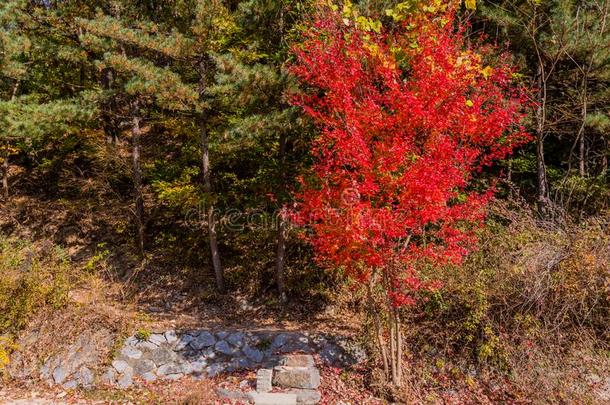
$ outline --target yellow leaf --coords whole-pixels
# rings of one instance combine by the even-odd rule
[[[465,105],[466,103],[466,106],[470,107],[474,107],[472,106],[474,105],[472,100],[466,100]]]
[[[476,8],[476,0],[465,0],[465,5],[467,9],[471,10],[475,10]]]
[[[487,66],[481,70],[481,72],[484,78],[487,79],[490,77],[493,72],[493,68],[491,66]]]

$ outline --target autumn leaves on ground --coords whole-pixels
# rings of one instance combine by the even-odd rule
[[[254,389],[255,370],[246,368],[199,380],[141,382],[126,390],[100,383],[89,389],[52,386],[27,374],[25,363],[34,370],[85,331],[109,330],[116,342],[100,351],[99,371],[108,367],[126,336],[169,330],[299,331],[345,337],[367,354],[365,362],[341,367],[321,363],[321,403],[602,403],[610,400],[610,255],[608,162],[610,117],[610,63],[609,2],[455,1],[185,1],[146,3],[127,1],[5,1],[0,8],[0,137],[3,166],[3,193],[0,222],[0,400],[42,398],[50,401],[224,404],[216,389]]]

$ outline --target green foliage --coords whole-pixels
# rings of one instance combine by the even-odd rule
[[[151,333],[150,331],[146,329],[140,328],[135,334],[135,336],[138,340],[143,341],[145,341],[149,339],[151,335]]]

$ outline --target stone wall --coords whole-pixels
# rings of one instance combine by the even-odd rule
[[[262,367],[274,367],[277,363],[280,355],[286,353],[317,353],[323,362],[338,366],[353,364],[364,359],[363,351],[351,349],[346,340],[323,335],[313,335],[297,332],[257,332],[192,330],[179,333],[170,329],[162,333],[154,333],[144,339],[132,336],[126,340],[118,355],[103,374],[102,382],[124,388],[132,385],[136,376],[146,381],[154,381],[158,379],[178,379],[189,374],[196,378],[211,377],[223,372],[230,372],[241,369],[254,369]]]
[[[18,351],[13,354],[11,372],[12,377],[19,380],[39,379],[68,388],[89,388],[99,384],[107,384],[126,389],[139,381],[174,380],[188,375],[197,378],[212,377],[220,373],[244,369],[274,368],[282,354],[293,353],[317,354],[323,363],[344,367],[364,360],[364,352],[345,338],[321,334],[310,334],[306,332],[215,330],[200,329],[180,331],[170,330],[132,335],[119,344],[119,349],[111,360],[107,355],[115,344],[115,338],[109,330],[85,331],[69,344],[62,345],[62,349],[42,361],[42,365],[22,362],[23,354]],[[22,339],[36,340],[35,334]],[[24,351],[32,345],[24,345]]]

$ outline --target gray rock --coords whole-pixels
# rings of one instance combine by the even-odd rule
[[[166,340],[169,344],[172,344],[178,341],[178,337],[175,331],[173,330],[169,330],[164,333],[164,336]]]
[[[125,346],[134,346],[140,341],[137,337],[133,336],[131,336],[127,338],[124,343]]]
[[[237,350],[229,346],[229,345],[226,341],[222,340],[217,342],[214,347],[217,353],[218,352],[227,355],[231,355],[236,354]]]
[[[321,360],[330,365],[334,365],[338,364],[342,362],[342,353],[341,349],[337,346],[333,344],[325,344],[322,349],[319,353]]]
[[[275,393],[263,393],[253,392],[248,394],[250,400],[254,402],[255,405],[297,405],[297,394]]]
[[[126,368],[130,367],[128,363],[126,361],[120,360],[114,360],[113,362],[112,360],[112,365],[114,368],[118,373],[122,373],[124,372]]]
[[[165,376],[175,374],[182,374],[183,368],[182,370],[182,366],[172,363],[168,364],[165,364],[157,368],[156,374],[159,376]]]
[[[253,346],[256,346],[264,339],[260,336],[261,335],[248,333],[246,339],[247,343]]]
[[[214,363],[204,369],[209,377],[213,377],[223,372],[227,369],[227,364],[225,363]]]
[[[342,337],[339,337],[336,341],[337,346],[339,347],[342,353],[340,360],[342,366],[346,366],[364,362],[367,358],[366,352],[362,346],[350,339]]]
[[[100,376],[100,380],[103,384],[110,385],[114,385],[116,381],[116,378],[117,374],[114,368],[112,367],[108,367],[104,373]]]
[[[262,393],[271,391],[272,387],[272,382],[273,370],[269,369],[258,369],[256,376],[256,391]]]
[[[208,348],[208,349],[202,352],[201,355],[202,358],[210,360],[216,358],[216,353],[214,350],[214,348]]]
[[[173,362],[177,357],[175,352],[166,347],[159,347],[154,351],[150,353],[149,357],[154,363],[158,367],[163,365],[169,363]]]
[[[191,347],[196,350],[200,350],[206,347],[213,346],[216,342],[214,335],[206,331],[202,331],[196,336],[194,338],[190,343]]]
[[[321,398],[321,394],[319,391],[311,389],[294,389],[286,392],[297,396],[297,404],[302,405],[314,405],[320,402]]]
[[[138,349],[145,351],[151,351],[156,350],[159,346],[156,344],[150,341],[141,341],[137,343],[135,347]]]
[[[309,338],[305,336],[299,336],[297,340],[301,343],[305,344],[309,344]]]
[[[280,365],[284,366],[293,367],[314,367],[315,364],[313,356],[309,355],[297,354],[292,355],[288,355],[284,356],[280,359]]]
[[[74,389],[78,386],[78,382],[75,380],[71,380],[61,385],[65,389]]]
[[[328,342],[325,336],[317,335],[312,338],[312,339],[315,344],[319,346],[323,346],[324,345]]]
[[[250,367],[250,362],[247,358],[241,357],[234,357],[231,361],[227,369],[227,371],[233,371],[238,370],[245,369]]]
[[[94,384],[94,375],[92,371],[88,368],[86,367],[82,367],[79,372],[78,375],[78,381],[79,385],[85,388],[89,388],[93,386]]]
[[[193,366],[191,362],[186,362],[181,364],[182,369],[182,373],[186,375],[194,373],[193,372]]]
[[[145,374],[154,370],[155,368],[155,363],[151,360],[145,359],[141,359],[136,362],[135,362],[133,367],[135,374],[139,376],[143,376]]]
[[[172,380],[174,381],[179,379],[183,377],[185,375],[181,373],[177,373],[175,374],[168,374],[164,376],[163,375],[163,379],[168,380]]]
[[[294,367],[278,366],[274,368],[273,382],[275,385],[287,388],[298,388],[315,389],[319,387],[320,383],[320,375],[318,369],[311,367]]]
[[[174,348],[174,350],[179,351],[184,349],[194,338],[195,337],[189,334],[183,334],[178,340]]]
[[[281,353],[289,353],[298,352],[313,353],[313,349],[308,345],[298,340],[296,341],[290,341],[288,342],[279,349]]]
[[[125,371],[120,377],[117,382],[118,387],[122,389],[125,389],[129,387],[133,384],[133,369],[130,367],[125,370]]]
[[[223,340],[230,335],[230,333],[226,331],[218,331],[220,332],[216,332],[216,337],[217,335],[218,339]]]
[[[248,401],[250,397],[246,394],[240,391],[233,391],[222,388],[216,388],[216,393],[217,393],[219,397],[235,401]]]
[[[232,345],[238,348],[240,348],[244,345],[245,339],[245,334],[242,332],[234,332],[226,338],[226,341]]]
[[[273,340],[271,347],[274,349],[277,349],[283,346],[288,342],[289,338],[289,336],[285,334],[278,334]]]
[[[147,382],[153,382],[157,380],[157,376],[152,372],[148,372],[141,375],[142,379],[143,379]]]
[[[136,360],[142,357],[142,351],[136,348],[129,346],[124,346],[121,351],[121,355],[128,359],[132,360],[130,359]]]
[[[165,334],[154,333],[149,337],[148,341],[158,346],[159,346],[168,342],[167,341],[164,335]]]
[[[61,366],[54,369],[52,375],[53,379],[56,384],[62,384],[65,380],[67,376],[67,373],[65,369],[65,368],[61,367]]]
[[[259,363],[263,360],[264,355],[263,352],[255,348],[250,347],[249,345],[245,345],[242,349],[242,351],[247,358],[254,362]]]
[[[192,372],[197,373],[202,373],[207,366],[208,364],[206,360],[200,359],[201,360],[196,360],[190,363],[192,370]]]

